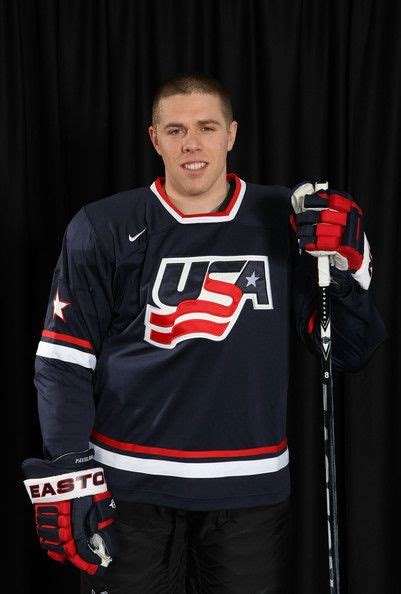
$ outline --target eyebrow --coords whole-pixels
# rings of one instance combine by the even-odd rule
[[[207,124],[212,123],[218,126],[221,126],[220,122],[217,121],[213,119],[206,119],[204,120],[198,120],[197,123],[203,125]],[[181,123],[176,123],[172,122],[174,123],[168,123],[168,124],[164,126],[164,129],[171,127],[181,127],[184,125]]]

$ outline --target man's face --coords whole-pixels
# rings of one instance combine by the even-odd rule
[[[183,195],[198,195],[207,192],[212,188],[226,183],[226,166],[227,152],[231,150],[235,140],[237,126],[237,122],[233,121],[228,129],[222,110],[219,96],[212,94],[193,93],[188,95],[178,94],[160,100],[160,120],[156,127],[150,126],[149,132],[153,145],[162,158],[165,166],[165,176],[170,188]],[[199,169],[188,169],[183,165],[189,161],[197,163],[207,163]]]

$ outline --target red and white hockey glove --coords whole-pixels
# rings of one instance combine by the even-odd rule
[[[39,537],[41,546],[51,558],[64,563],[70,562],[82,571],[99,576],[104,574],[109,564],[117,553],[117,536],[113,525],[115,504],[106,485],[103,469],[93,462],[94,450],[90,449],[84,451],[65,454],[53,460],[45,460],[33,458],[23,461],[22,468],[25,478],[24,483],[35,509],[36,531]]]
[[[330,264],[343,271],[349,270],[354,278],[364,289],[368,289],[372,274],[372,260],[369,244],[363,226],[363,214],[361,209],[355,202],[350,194],[328,188],[327,182],[323,184],[306,182],[296,187],[291,197],[291,201],[295,214],[291,214],[290,221],[297,237],[299,248],[316,257],[323,256],[330,256]]]

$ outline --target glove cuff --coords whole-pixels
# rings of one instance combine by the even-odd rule
[[[33,478],[24,480],[24,484],[32,503],[50,503],[74,499],[85,496],[99,494],[107,492],[107,486],[105,480],[103,469],[99,467],[58,475],[39,478]]]
[[[32,503],[47,503],[67,500],[90,495],[94,495],[106,492],[107,488],[103,469],[95,464],[93,447],[83,451],[63,454],[52,460],[45,460],[33,458],[23,461],[22,468],[25,477],[24,484]]]

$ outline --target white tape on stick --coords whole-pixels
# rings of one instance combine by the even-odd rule
[[[326,287],[330,285],[330,265],[329,256],[322,256],[318,258],[318,283],[320,287]]]

